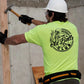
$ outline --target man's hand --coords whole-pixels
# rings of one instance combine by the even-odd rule
[[[5,41],[7,37],[7,33],[8,31],[6,29],[4,33],[0,32],[0,43],[4,44]]]
[[[25,24],[30,23],[31,24],[33,19],[35,19],[26,15],[21,15],[19,18],[20,21]]]

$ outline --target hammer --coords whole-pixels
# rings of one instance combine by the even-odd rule
[[[10,8],[14,5],[10,5],[5,11],[4,13],[7,13],[9,11],[16,15],[18,17],[19,17],[22,16],[17,13],[12,9]],[[30,25],[30,23],[26,23],[29,25]]]

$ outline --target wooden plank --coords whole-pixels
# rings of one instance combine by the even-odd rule
[[[40,84],[39,83],[38,79],[42,77],[43,78],[45,74],[44,73],[44,67],[42,66],[40,67],[32,67],[33,72],[36,84]]]
[[[6,45],[1,45],[2,49],[2,54],[3,68],[3,84],[11,84],[10,75],[10,66],[9,53],[9,47]],[[7,7],[7,0],[0,0],[0,31],[3,32],[4,32],[5,29],[8,29],[8,25],[7,14],[4,14],[4,12]]]

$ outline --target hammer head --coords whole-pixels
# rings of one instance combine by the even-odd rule
[[[10,8],[14,5],[10,5],[5,11],[4,13],[6,13],[12,9]]]

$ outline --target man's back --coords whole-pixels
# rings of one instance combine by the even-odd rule
[[[44,25],[37,26],[37,27],[31,30],[27,33],[25,33],[26,38],[28,38],[28,42],[34,43],[41,46],[43,51],[44,57],[44,65],[45,73],[46,75],[58,72],[70,70],[78,70],[78,33],[76,28],[73,24],[68,21],[66,22],[55,21]],[[31,36],[29,36],[30,34]],[[31,34],[32,32],[32,35]]]

